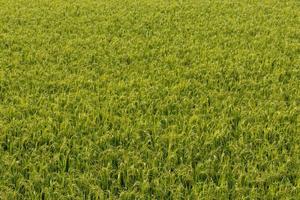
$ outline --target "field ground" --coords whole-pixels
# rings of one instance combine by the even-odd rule
[[[250,199],[300,199],[300,13],[300,2],[296,0],[276,1],[236,0],[226,1],[190,0],[183,1],[165,0],[77,0],[73,1],[45,0],[0,0],[0,199]]]

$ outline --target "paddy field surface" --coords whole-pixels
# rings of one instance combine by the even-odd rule
[[[181,0],[74,0],[0,0],[0,199],[211,199],[300,199],[300,2],[296,0],[223,0]]]

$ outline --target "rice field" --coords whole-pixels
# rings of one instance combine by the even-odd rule
[[[139,0],[64,0],[0,0],[0,199],[87,199],[176,199],[250,199],[281,199],[300,200],[300,2],[296,0]]]

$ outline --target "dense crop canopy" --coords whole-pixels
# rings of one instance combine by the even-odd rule
[[[140,0],[74,0],[0,0],[0,199],[300,199],[300,108],[300,5],[298,0],[277,1],[215,0]]]

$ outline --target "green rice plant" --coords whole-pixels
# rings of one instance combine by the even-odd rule
[[[300,44],[300,3],[295,0],[278,1],[214,0],[124,0],[83,0],[79,1],[37,0],[0,0],[0,199],[296,199],[300,199],[300,126]]]

